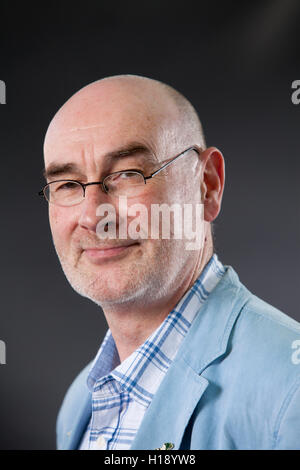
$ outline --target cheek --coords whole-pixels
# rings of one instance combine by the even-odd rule
[[[65,210],[60,208],[54,207],[52,206],[49,210],[49,219],[51,231],[54,242],[56,246],[60,246],[65,245],[69,238],[72,230],[72,223]]]
[[[153,204],[172,203],[173,195],[176,190],[177,186],[170,184],[166,184],[169,182],[164,178],[158,178],[158,174],[155,180],[155,177],[149,184],[149,190],[146,192],[142,202],[150,208],[152,203]]]

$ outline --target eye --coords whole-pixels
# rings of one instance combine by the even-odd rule
[[[127,190],[126,191],[130,188],[142,185],[144,182],[144,178],[141,173],[134,170],[122,171],[117,173],[109,175],[104,182],[106,191]]]
[[[55,191],[66,190],[71,190],[78,189],[79,185],[79,184],[75,182],[69,181],[70,182],[58,183],[57,184],[55,188]]]
[[[137,170],[127,170],[129,171],[124,171],[114,174],[109,175],[109,176],[108,180],[111,182],[118,182],[116,181],[131,179],[131,180],[136,179],[140,179],[141,177],[141,175],[139,171],[137,174]]]
[[[120,173],[120,177],[123,179],[133,178],[136,177],[141,175],[137,175],[136,171],[138,170],[131,170],[129,171],[128,171]]]

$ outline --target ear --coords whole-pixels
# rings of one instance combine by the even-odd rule
[[[201,183],[202,201],[204,204],[204,221],[211,222],[216,218],[220,211],[225,179],[225,165],[222,153],[216,147],[210,147],[201,153],[202,168],[202,179]]]

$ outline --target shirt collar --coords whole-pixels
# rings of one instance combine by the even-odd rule
[[[151,385],[156,381],[146,371],[151,362],[160,360],[160,368],[166,371],[177,351],[180,343],[201,306],[222,277],[225,272],[225,268],[219,260],[217,254],[213,254],[195,282],[161,324],[149,337],[143,344],[121,363],[119,357],[115,343],[109,328],[93,362],[87,378],[87,384],[91,392],[98,381],[109,374],[115,378],[119,383],[136,397],[148,397],[150,402],[152,395],[151,391],[155,391]],[[147,360],[140,360],[147,355]]]

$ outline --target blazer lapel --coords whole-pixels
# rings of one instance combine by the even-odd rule
[[[91,395],[89,392],[88,395],[84,400],[82,396],[82,401],[83,405],[77,409],[73,416],[73,419],[71,425],[68,430],[64,433],[64,439],[63,437],[65,447],[63,447],[67,450],[78,449],[79,445],[87,426],[92,413],[91,399]]]
[[[86,384],[86,378],[91,364],[88,364],[79,377],[78,377],[76,382],[72,384],[71,388],[68,393],[70,398],[65,400],[60,412],[58,419],[57,432],[57,436],[58,450],[66,450],[77,449],[80,444],[81,439],[91,417],[92,409],[91,394]]]
[[[140,427],[132,444],[131,449],[153,449],[160,448],[165,442],[172,442],[175,449],[179,449],[184,431],[196,405],[199,401],[208,384],[207,380],[196,373],[182,360],[178,360],[170,370],[155,395],[147,411]]]

